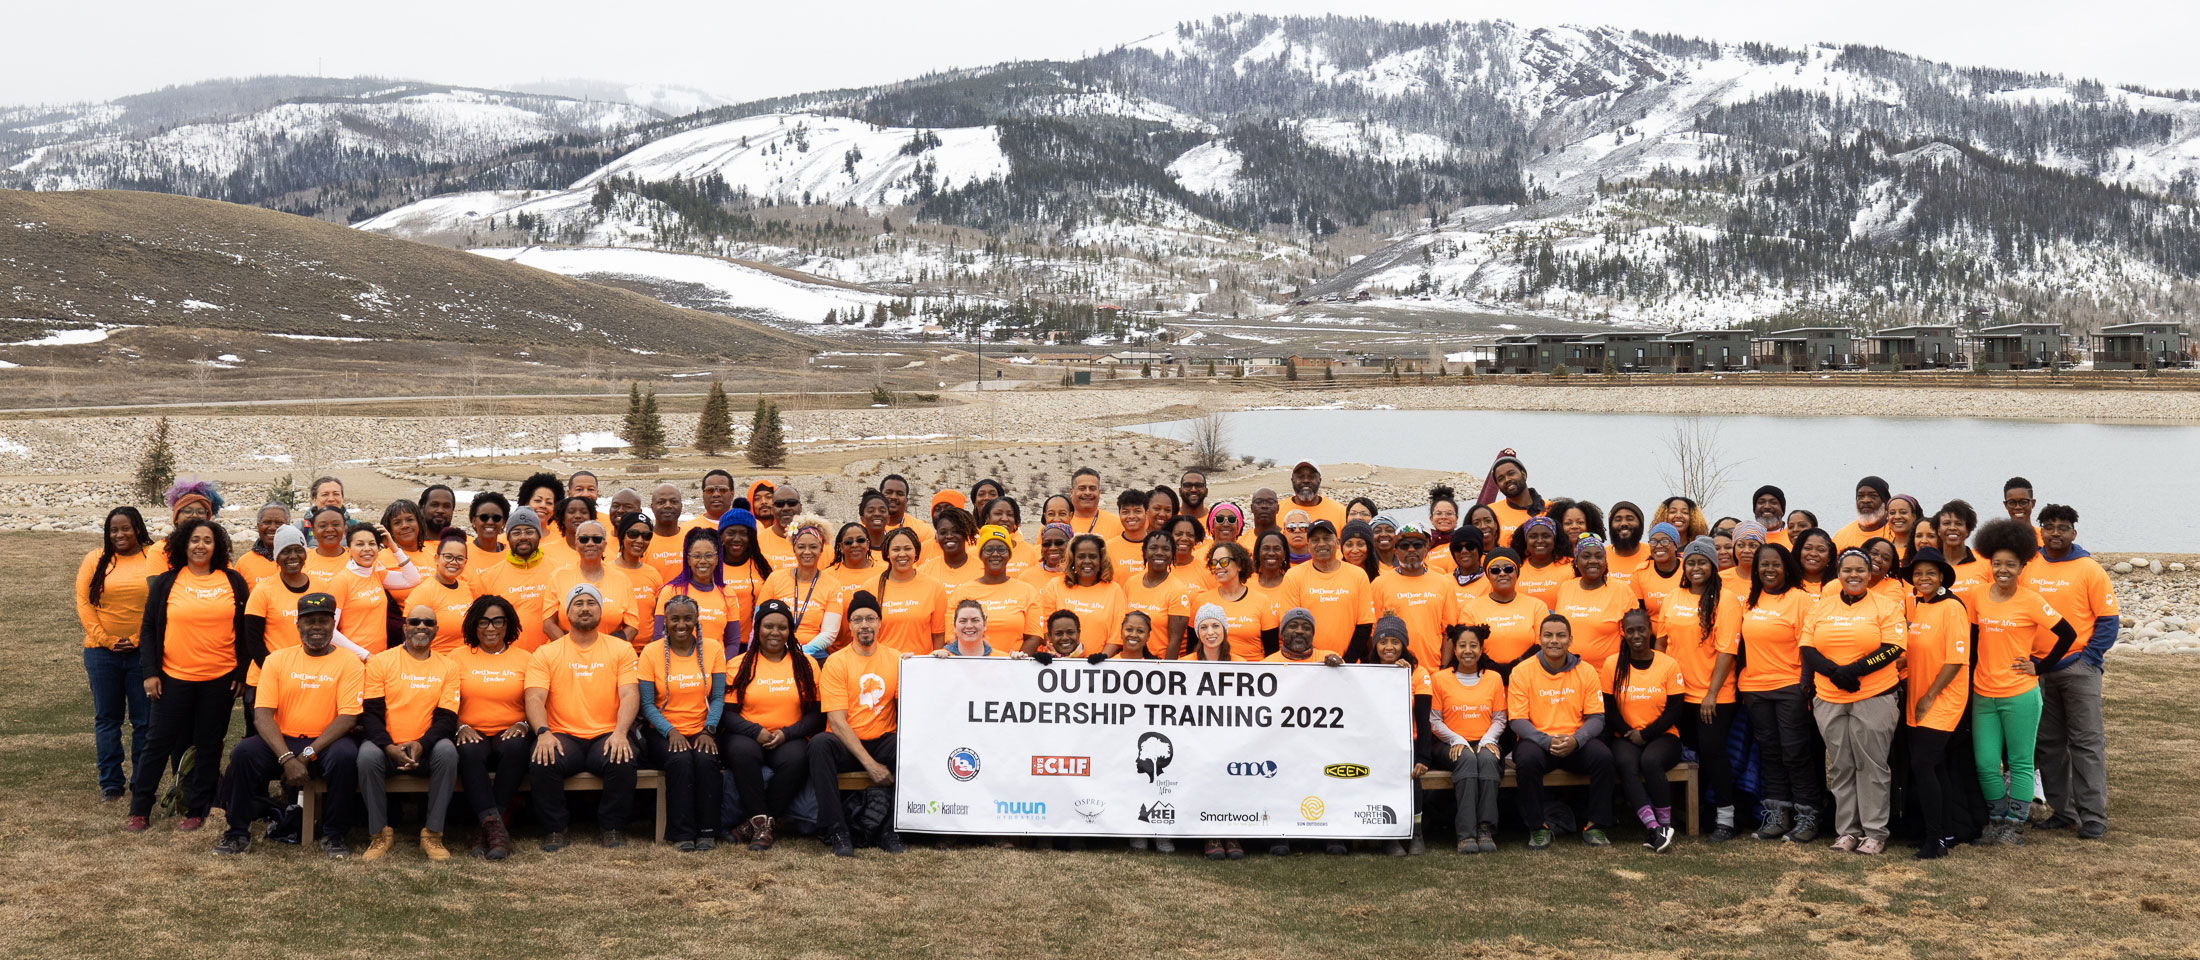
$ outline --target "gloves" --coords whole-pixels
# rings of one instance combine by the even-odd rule
[[[1056,656],[1049,651],[1042,649],[1034,652],[1030,657],[1041,665],[1051,665]]]
[[[1097,665],[1108,659],[1104,653],[1092,653],[1086,658],[1088,663]]]
[[[1837,687],[1846,692],[1858,692],[1861,686],[1858,674],[1858,668],[1854,665],[1843,665],[1836,668],[1829,677]]]

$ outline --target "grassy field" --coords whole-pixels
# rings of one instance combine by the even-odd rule
[[[530,838],[511,862],[428,862],[406,843],[383,863],[329,862],[307,849],[259,842],[245,858],[215,859],[219,816],[200,834],[175,834],[162,819],[144,836],[123,833],[124,808],[100,803],[93,778],[89,707],[68,586],[87,536],[0,534],[16,574],[0,583],[15,628],[0,635],[0,655],[18,667],[0,690],[0,893],[0,957],[518,957],[557,952],[606,957],[761,956],[780,957],[1494,957],[2200,957],[2200,816],[2198,660],[2162,658],[2117,661],[2109,683],[2114,833],[2100,843],[2040,832],[2021,850],[1963,849],[1950,859],[1921,865],[1902,854],[1876,859],[1741,841],[1716,849],[1693,841],[1662,857],[1640,851],[1630,830],[1608,851],[1567,842],[1535,855],[1510,835],[1498,855],[1266,859],[1214,864],[1194,857],[918,846],[907,855],[838,860],[805,838],[765,854],[684,855],[645,842],[609,852],[585,843],[554,857],[535,852]]]

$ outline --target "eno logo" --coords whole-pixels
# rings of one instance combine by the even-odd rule
[[[1033,756],[1031,760],[1031,776],[1068,776],[1085,777],[1090,775],[1090,758],[1082,756]]]
[[[969,747],[957,747],[948,754],[948,771],[954,779],[960,782],[968,782],[979,775],[981,764],[978,753]]]
[[[1280,766],[1274,761],[1241,761],[1228,763],[1226,768],[1228,775],[1237,776],[1256,776],[1266,778],[1272,778],[1276,776]]]
[[[1369,768],[1363,765],[1351,763],[1338,763],[1325,766],[1323,772],[1325,776],[1338,779],[1358,779],[1367,777],[1370,773]]]

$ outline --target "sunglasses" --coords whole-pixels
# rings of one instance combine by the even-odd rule
[[[844,545],[855,545],[869,543],[868,537],[859,535],[843,538],[840,542]]]
[[[1510,575],[1516,573],[1518,568],[1511,565],[1493,565],[1485,569],[1486,573],[1492,575]]]
[[[1286,529],[1293,532],[1303,532],[1310,529],[1310,524],[1304,523],[1286,524]]]
[[[607,537],[600,535],[578,535],[576,538],[576,543],[581,544],[601,544],[607,542]]]
[[[412,618],[408,617],[403,622],[409,626],[436,626],[438,622],[435,618]]]
[[[505,520],[505,516],[501,514],[479,514],[474,517],[475,522],[500,523]]]
[[[801,505],[800,499],[776,499],[771,502],[777,507],[797,507]]]
[[[1211,569],[1221,569],[1234,563],[1233,559],[1226,558],[1218,558],[1210,561],[1208,565]]]

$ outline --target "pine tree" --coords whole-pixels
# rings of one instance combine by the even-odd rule
[[[764,468],[772,468],[784,463],[786,456],[783,419],[776,405],[763,405],[760,401],[759,414],[759,428],[751,435],[746,451],[747,459],[754,465]]]
[[[1211,358],[1206,363],[1205,375],[1210,378],[1216,377],[1217,373],[1216,361]]]
[[[176,469],[175,457],[170,443],[170,424],[168,418],[162,417],[157,422],[140,458],[135,477],[135,487],[141,503],[149,505],[161,504],[168,487],[173,483]]]
[[[639,381],[630,384],[629,406],[622,420],[621,437],[631,446],[637,443],[641,428],[643,409],[643,399]]]
[[[732,446],[730,411],[730,401],[723,388],[721,381],[714,380],[697,423],[694,445],[697,450],[708,456],[714,456]]]
[[[1285,361],[1285,380],[1293,382],[1299,380],[1298,370],[1295,357],[1287,357]]]
[[[767,404],[760,395],[750,425],[749,436],[753,438],[762,432],[767,420]]]
[[[1153,374],[1152,364],[1149,361],[1141,364],[1140,373],[1142,378],[1151,378]]]
[[[666,433],[660,416],[656,395],[652,390],[645,394],[635,435],[629,442],[634,456],[645,459],[661,459],[666,454]]]

